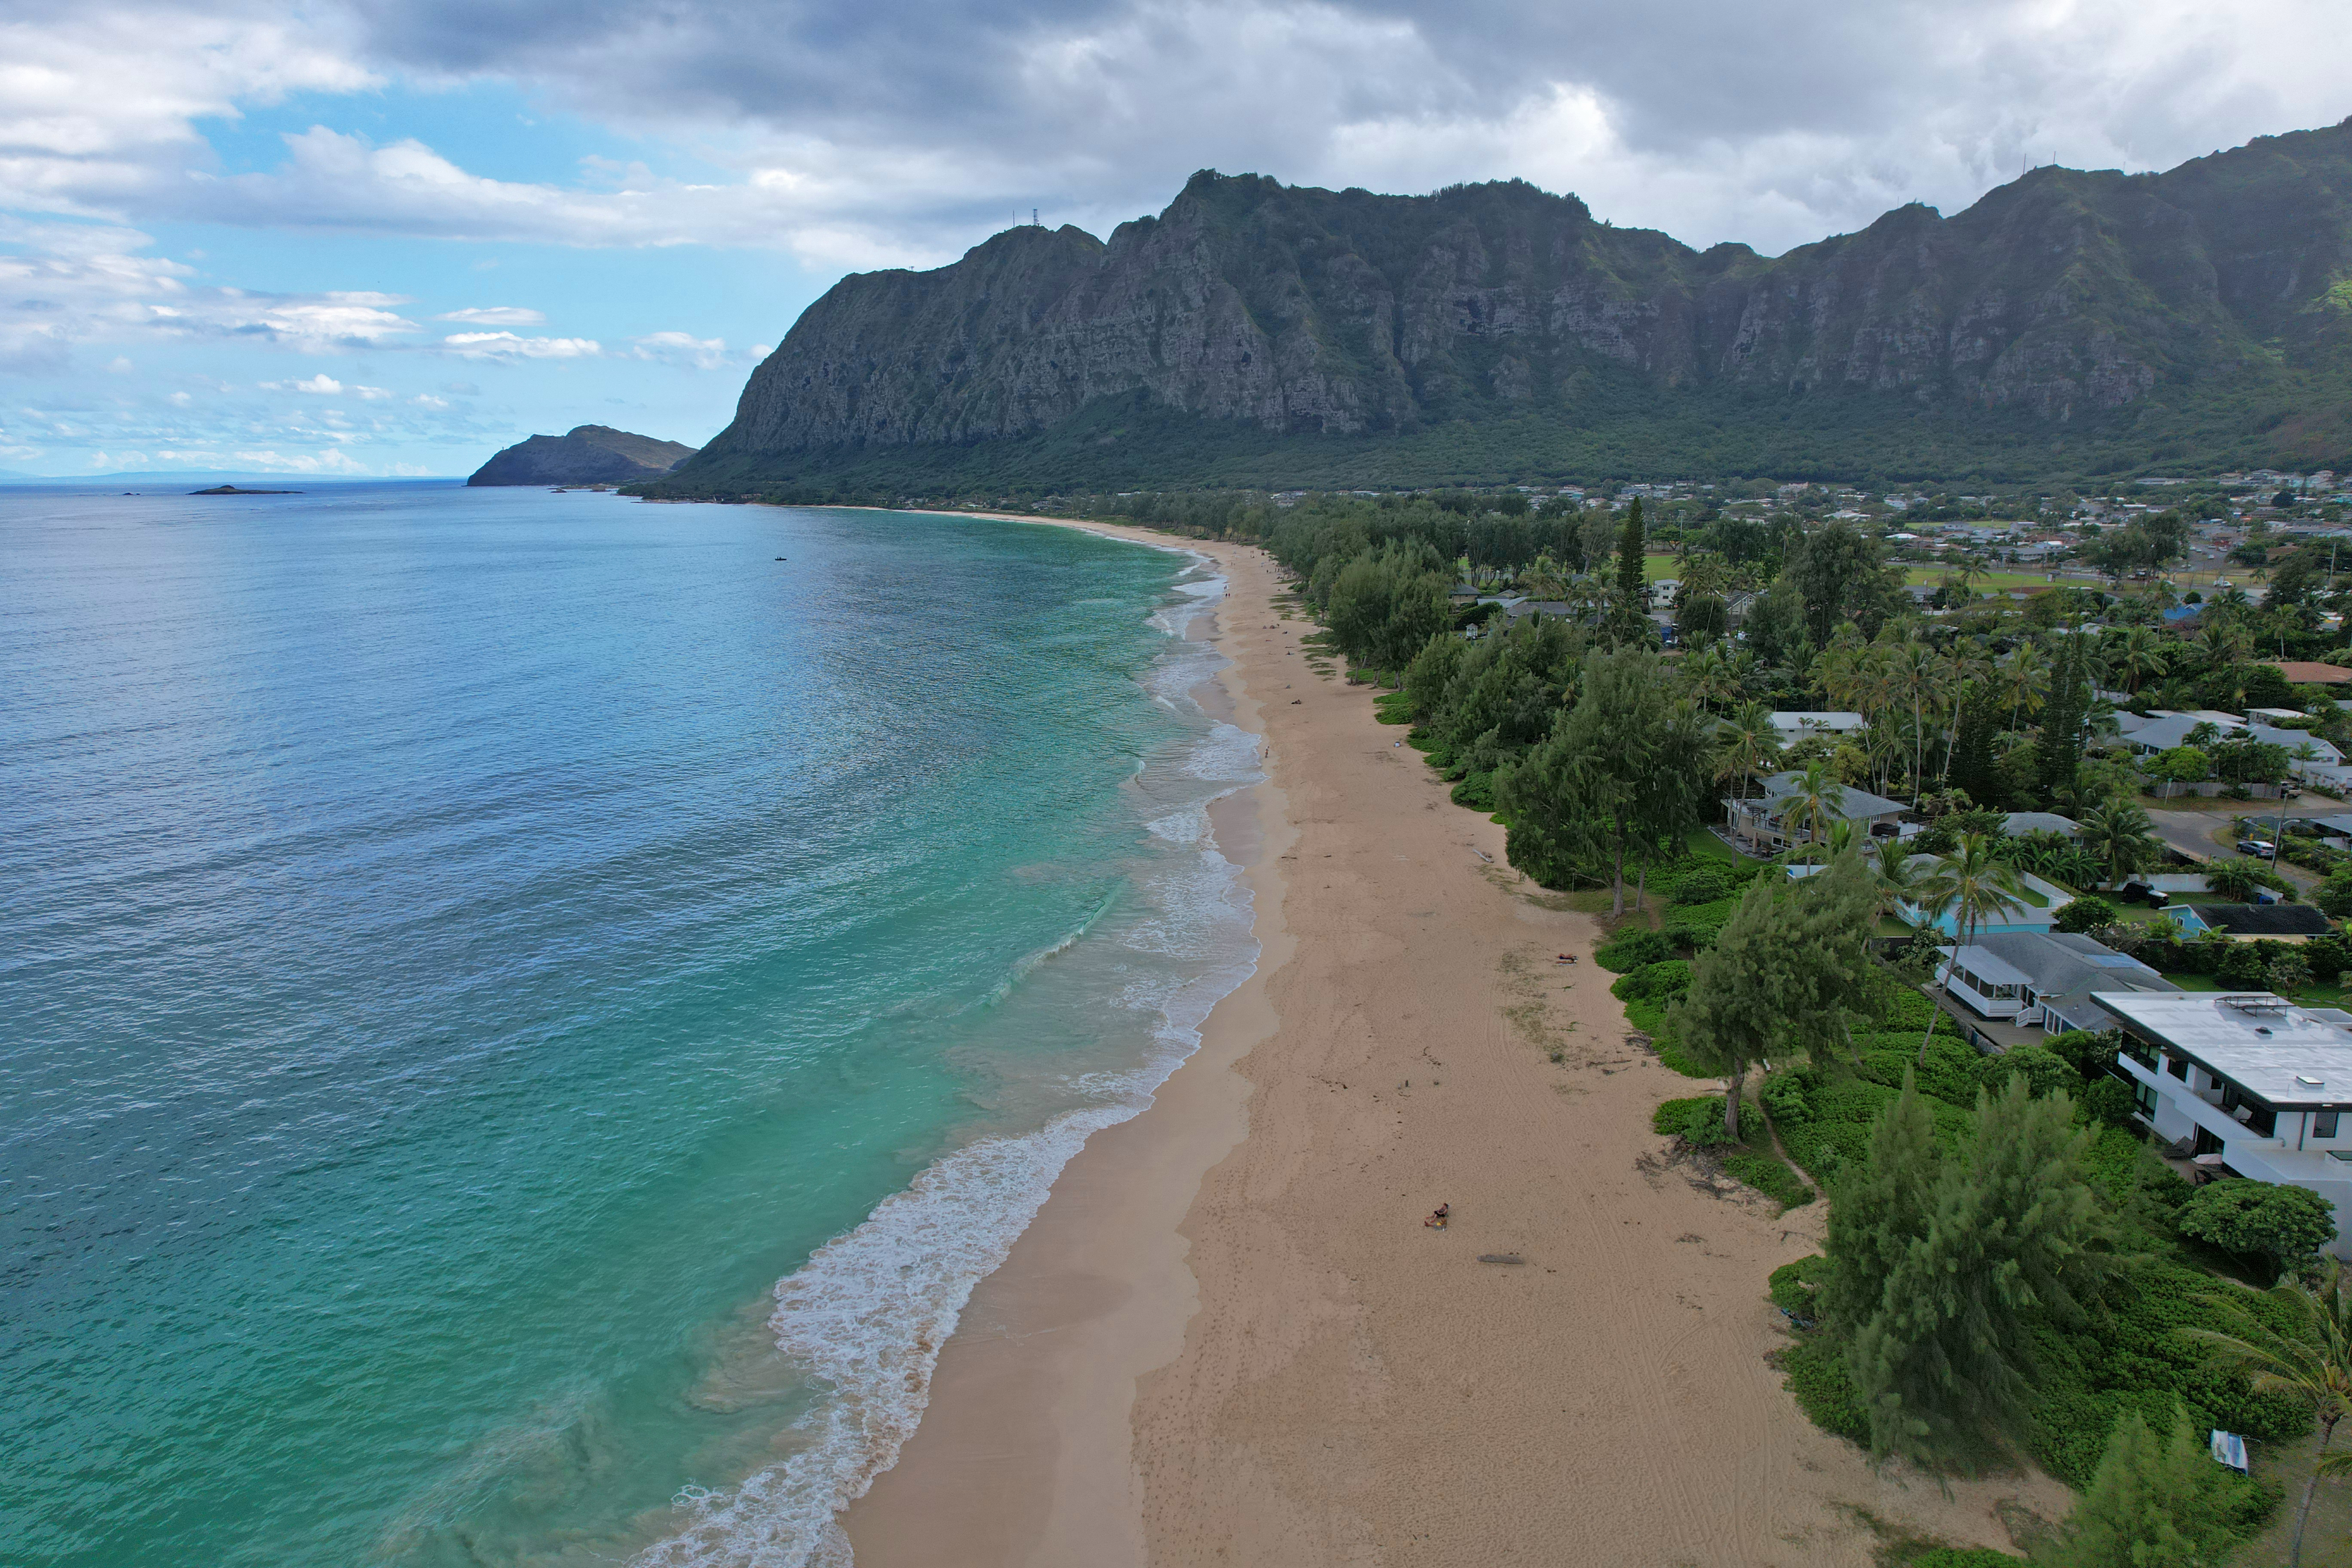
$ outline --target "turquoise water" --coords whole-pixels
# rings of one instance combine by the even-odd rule
[[[10,1561],[64,1565],[845,1562],[831,1517],[912,1428],[938,1342],[1088,1130],[1131,1114],[1251,961],[1244,894],[1204,836],[1206,800],[1255,776],[1254,748],[1184,697],[1215,658],[1181,635],[1220,587],[1185,557],[1033,526],[896,513],[646,505],[609,496],[396,485],[239,500],[0,491],[0,1216],[8,1232],[0,1290],[0,1535]]]

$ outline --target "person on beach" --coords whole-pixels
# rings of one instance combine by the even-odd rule
[[[1450,1203],[1442,1203],[1424,1222],[1425,1226],[1442,1229],[1445,1228],[1450,1211]]]

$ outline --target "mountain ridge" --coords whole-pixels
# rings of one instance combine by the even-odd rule
[[[1261,176],[1198,173],[1162,214],[1120,225],[1106,241],[1071,226],[1004,230],[943,268],[850,275],[809,308],[748,381],[732,424],[656,488],[671,494],[814,483],[1060,485],[1114,479],[1269,483],[1388,468],[1396,482],[1498,480],[1696,462],[1765,473],[1787,466],[2028,472],[2152,461],[2352,461],[2352,123],[2259,140],[2156,174],[2041,167],[1948,216],[1910,203],[1858,229],[1766,258],[1738,243],[1697,250],[1655,230],[1615,228],[1573,197],[1507,180],[1410,197],[1288,186]]]

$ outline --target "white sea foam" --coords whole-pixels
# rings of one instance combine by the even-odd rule
[[[928,1405],[931,1373],[976,1282],[998,1267],[1044,1202],[1056,1175],[1093,1132],[1136,1115],[1146,1097],[1131,1094],[1119,1101],[1069,1112],[1026,1136],[982,1140],[946,1155],[922,1172],[908,1190],[884,1201],[862,1226],[822,1247],[776,1288],[777,1310],[770,1321],[780,1352],[804,1365],[824,1396],[801,1425],[803,1448],[722,1494],[691,1489],[677,1500],[693,1516],[686,1529],[639,1555],[641,1568],[847,1568],[853,1553],[836,1516],[895,1461]]]
[[[1116,922],[1118,947],[1150,962],[1119,961],[1117,1010],[1153,1019],[1150,1058],[1121,1069],[1076,1073],[1061,1087],[1077,1103],[1026,1134],[982,1138],[940,1157],[851,1232],[825,1245],[776,1287],[772,1327],[779,1352],[805,1369],[820,1395],[797,1426],[798,1451],[724,1492],[689,1487],[676,1501],[688,1517],[681,1530],[639,1555],[636,1568],[848,1568],[853,1552],[837,1516],[894,1463],[927,1408],[936,1361],[978,1281],[998,1268],[1044,1203],[1057,1175],[1094,1132],[1132,1118],[1195,1047],[1209,1011],[1252,973],[1258,956],[1241,870],[1213,846],[1207,804],[1261,779],[1257,737],[1220,721],[1176,753],[1147,763],[1149,794],[1198,796],[1145,825],[1165,847],[1136,884],[1135,907]],[[1225,662],[1211,645],[1184,640],[1187,629],[1223,597],[1224,580],[1214,576],[1178,584],[1181,600],[1151,617],[1172,642],[1141,683],[1156,701],[1199,711],[1187,694]],[[995,996],[1094,931],[1109,900],[1059,942],[1024,960]]]

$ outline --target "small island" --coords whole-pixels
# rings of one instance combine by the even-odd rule
[[[221,495],[253,496],[263,495],[296,495],[303,492],[292,490],[247,489],[229,484],[223,484],[215,487],[188,493],[198,496]]]

